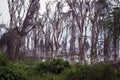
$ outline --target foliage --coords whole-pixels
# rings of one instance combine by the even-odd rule
[[[61,59],[55,59],[48,61],[42,62],[36,61],[38,62],[22,61],[8,61],[5,57],[5,55],[1,54],[0,55],[0,64],[1,62],[0,69],[0,80],[120,80],[120,70],[113,69],[111,65],[105,64],[94,64],[90,65],[77,63],[78,64],[69,64],[69,62]],[[8,64],[10,65],[6,65],[6,63]]]
[[[14,66],[12,65],[14,64],[9,61],[8,60],[5,54],[1,53],[0,54],[0,80],[25,80],[25,79],[20,72],[16,71],[16,69],[14,69],[10,66]]]
[[[53,59],[53,60],[39,63],[36,67],[35,70],[36,71],[40,73],[40,74],[47,73],[47,72],[55,74],[59,74],[63,71],[68,68],[70,68],[70,65],[68,61],[65,61],[61,59]]]
[[[8,67],[6,67],[0,66],[0,80],[25,80],[23,76],[19,73],[14,71]]]
[[[60,76],[59,78],[59,75],[56,75],[51,73],[45,73],[41,76],[41,80],[59,80]]]
[[[6,58],[5,54],[1,53],[0,54],[0,66],[7,66],[8,62],[7,58]]]
[[[14,70],[22,74],[24,74],[22,75],[26,78],[28,74],[29,72],[30,74],[30,68],[32,72],[32,68],[31,67],[27,65],[22,62],[17,62],[15,63],[11,66],[12,70]]]
[[[103,65],[88,65],[79,64],[75,65],[75,68],[68,70],[63,73],[63,75],[65,75],[64,79],[62,80],[117,80],[118,78],[118,76],[117,78],[113,69],[112,69],[110,65],[105,65],[107,64]]]

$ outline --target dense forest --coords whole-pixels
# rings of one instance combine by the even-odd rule
[[[76,62],[87,63],[95,63],[103,61],[106,61],[119,60],[120,52],[120,46],[119,48],[120,42],[120,15],[119,0],[65,0],[60,0],[50,1],[46,2],[45,8],[45,12],[41,12],[41,8],[42,8],[40,0],[8,0],[8,4],[10,19],[8,26],[6,25],[8,24],[0,24],[1,33],[0,44],[0,50],[7,55],[7,58],[13,60],[24,60],[28,59],[44,61],[46,60],[50,60],[56,58],[62,58],[71,62],[72,63]],[[3,30],[4,28],[4,32],[3,34]]]
[[[120,80],[120,0],[62,0],[46,1],[44,7],[44,11],[43,11],[42,0],[7,0],[8,7],[9,11],[8,11],[10,19],[8,23],[4,23],[0,22],[0,80]],[[0,13],[0,19],[1,15],[5,15]]]

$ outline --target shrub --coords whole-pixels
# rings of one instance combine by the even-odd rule
[[[29,76],[28,75],[28,73],[30,70],[31,69],[32,72],[32,69],[30,68],[28,67],[31,67],[27,65],[22,62],[15,62],[15,63],[11,65],[12,70],[16,71],[20,73],[25,77]]]
[[[98,67],[99,69],[100,67],[100,73],[101,75],[100,76],[102,80],[116,80],[116,78],[114,72],[114,71],[110,65],[106,64],[103,65]]]
[[[89,68],[88,65],[80,65],[82,64],[75,66],[75,68],[68,70],[66,76],[64,80],[68,79],[69,80],[90,80],[91,70],[90,66]],[[63,75],[64,75],[64,74],[63,73]]]
[[[54,74],[59,74],[63,71],[68,68],[70,68],[70,65],[68,61],[64,61],[63,59],[53,59],[51,63],[50,72]]]
[[[116,76],[117,79],[120,80],[120,70],[114,70],[114,72]]]
[[[23,76],[19,73],[14,71],[11,69],[7,67],[0,66],[0,80],[25,80]]]
[[[6,66],[8,63],[8,61],[5,55],[6,54],[0,53],[0,66]]]
[[[44,73],[39,80],[41,79],[42,80],[59,80],[60,77],[57,75],[50,73]]]
[[[79,77],[77,73],[77,70],[73,67],[69,69],[67,69],[60,74],[60,80],[78,80],[78,76]]]
[[[65,76],[63,80],[116,80],[119,78],[116,78],[116,76],[113,69],[112,69],[110,65],[88,65],[78,64],[73,66],[75,66],[75,68],[71,69],[68,70],[61,74]]]
[[[39,63],[39,64],[36,66],[35,71],[39,72],[40,75],[44,73],[48,73],[47,72],[55,74],[59,74],[63,71],[68,68],[70,68],[70,65],[68,61],[65,61],[61,59],[53,59],[53,60]]]

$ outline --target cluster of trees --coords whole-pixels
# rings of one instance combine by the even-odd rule
[[[1,36],[0,43],[1,50],[7,53],[9,59],[22,59],[26,56],[28,56],[37,59],[37,58],[42,59],[50,59],[58,57],[63,57],[61,58],[67,59],[73,62],[78,61],[84,63],[89,62],[93,63],[101,61],[118,60],[119,58],[119,51],[120,25],[120,9],[118,6],[112,7],[113,6],[112,2],[114,2],[114,6],[119,4],[119,2],[114,0],[113,1],[109,0],[70,0],[50,1],[46,3],[45,13],[41,12],[41,1],[37,0],[8,0],[8,4],[10,17],[10,22],[8,31]]]

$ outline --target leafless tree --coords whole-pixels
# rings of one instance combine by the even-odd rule
[[[38,4],[39,2],[39,0],[34,0],[30,1],[30,3],[27,12],[26,10],[26,14],[23,18],[23,16],[20,16],[22,13],[22,9],[24,10],[24,8],[22,8],[24,6],[24,0],[19,1],[17,0],[13,1],[15,0],[8,0],[9,9],[10,17],[10,31],[6,32],[8,33],[3,34],[3,36],[1,38],[1,44],[3,40],[4,42],[4,38],[8,39],[2,44],[7,47],[7,54],[10,59],[18,58],[17,55],[18,57],[18,53],[20,58],[20,56],[19,51],[22,44],[22,37],[23,37],[39,23],[34,23],[34,24],[31,22],[34,18],[34,14],[39,10],[39,6],[35,4]],[[24,15],[24,12],[23,14]]]

